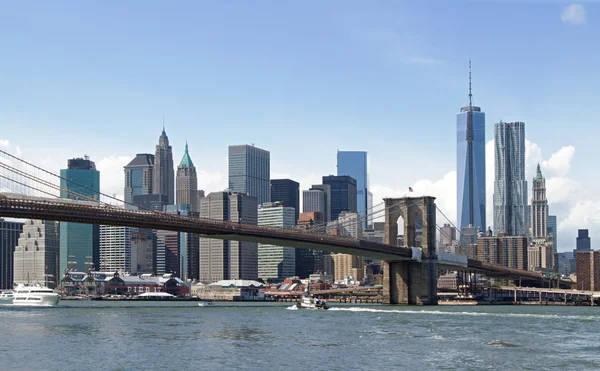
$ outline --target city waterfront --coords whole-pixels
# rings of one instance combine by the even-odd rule
[[[236,369],[338,370],[357,369],[419,369],[426,370],[479,369],[500,370],[533,369],[588,370],[600,368],[598,333],[600,326],[599,309],[594,307],[501,306],[417,307],[372,305],[367,306],[337,304],[329,311],[290,310],[290,303],[217,303],[214,308],[199,308],[195,302],[119,302],[69,301],[52,308],[0,307],[0,338],[1,370],[76,370],[88,368],[111,370],[140,370],[152,369],[175,370],[198,368],[231,370]]]

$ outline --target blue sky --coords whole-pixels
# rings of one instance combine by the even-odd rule
[[[227,182],[226,153],[229,144],[253,143],[271,152],[273,175],[297,178],[305,189],[322,175],[335,173],[335,149],[369,151],[371,182],[377,197],[396,196],[413,184],[416,192],[435,194],[449,214],[455,214],[452,173],[455,167],[455,115],[467,101],[468,59],[473,59],[473,90],[475,101],[487,114],[487,138],[491,139],[495,121],[525,121],[530,161],[548,161],[556,153],[555,160],[542,166],[560,192],[553,207],[559,215],[559,233],[565,233],[564,246],[574,246],[575,227],[600,227],[600,198],[582,201],[581,196],[596,193],[600,176],[595,172],[599,109],[597,102],[600,22],[600,3],[586,2],[576,5],[560,1],[400,1],[260,2],[211,2],[207,1],[47,2],[24,2],[0,4],[0,43],[2,47],[0,95],[0,139],[21,150],[24,157],[54,169],[66,166],[66,158],[88,154],[103,166],[102,181],[104,190],[122,194],[122,164],[139,152],[153,152],[165,114],[167,130],[178,164],[187,138],[192,158],[203,176],[199,183],[208,191],[220,190]]]

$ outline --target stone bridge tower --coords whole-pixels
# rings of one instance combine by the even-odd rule
[[[384,199],[386,213],[385,218],[384,243],[396,245],[398,233],[398,219],[402,216],[404,223],[404,245],[409,248],[417,246],[416,241],[416,227],[418,220],[422,220],[421,261],[415,259],[408,261],[383,261],[383,297],[384,303],[393,304],[437,305],[437,297],[436,212],[435,197],[419,197],[389,198]]]

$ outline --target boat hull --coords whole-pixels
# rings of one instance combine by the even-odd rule
[[[11,297],[9,298],[0,298],[0,305],[8,305],[13,304],[13,299],[15,299]]]
[[[296,304],[296,307],[299,309],[320,310],[326,310],[330,308],[325,305],[320,305],[310,304],[300,303],[300,302]]]
[[[57,294],[55,295],[42,295],[38,296],[32,295],[28,295],[27,297],[23,296],[16,296],[13,301],[12,305],[25,306],[57,306],[60,300],[60,296]]]

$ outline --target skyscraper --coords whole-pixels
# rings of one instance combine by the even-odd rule
[[[356,180],[350,176],[335,176],[332,175],[328,176],[323,176],[323,185],[329,185],[331,188],[331,220],[337,220],[339,215],[344,211],[351,212],[356,212],[357,206],[357,197]]]
[[[527,183],[525,179],[525,124],[521,122],[514,122],[510,123],[500,122],[495,124],[494,129],[495,134],[494,139],[495,170],[493,203],[494,211],[494,229],[496,233],[503,233],[508,236],[526,236],[527,194]]]
[[[229,279],[258,279],[258,257],[257,244],[252,242],[243,242],[205,238],[200,239],[200,281],[206,283]],[[214,192],[201,199],[200,210],[200,217],[212,219],[229,221],[239,223],[257,225],[257,204],[256,197],[252,197],[242,193],[222,192]]]
[[[106,272],[132,272],[132,232],[133,228],[120,226],[100,225],[99,231],[100,237],[100,266],[97,268]]]
[[[234,145],[229,147],[228,163],[229,169],[229,188],[231,192],[243,193],[257,198],[258,205],[271,201],[270,182],[270,155],[269,151],[258,148],[253,145]]]
[[[268,244],[258,243],[258,277],[264,280],[269,280],[278,282],[295,275],[295,261],[296,253],[294,248],[290,247],[285,247]],[[294,207],[286,207],[279,201],[274,203],[265,203],[258,210],[258,225],[267,227],[278,228],[293,228],[296,224]]]
[[[137,154],[133,160],[124,167],[124,195],[125,207],[128,208],[129,204],[133,204],[133,197],[136,195],[147,195],[152,194],[153,173],[154,163],[154,155],[150,154]]]
[[[308,195],[303,193],[303,212],[310,212],[319,211],[323,213],[323,218],[325,222],[331,221],[331,186],[327,184],[321,184],[319,185],[312,185],[309,191],[321,191],[323,195],[323,199],[322,204],[320,200],[320,196],[314,196],[317,194],[309,192],[309,197],[308,201],[304,201],[304,197]],[[314,197],[318,197],[318,201],[314,201]],[[320,202],[316,205],[315,202]],[[323,205],[322,207],[319,205]]]
[[[481,112],[481,108],[472,105],[471,80],[471,69],[469,61],[469,105],[461,108],[461,112],[457,114],[457,220],[458,229],[471,226],[483,232],[486,228],[486,192],[485,177],[486,173],[485,158],[485,113]]]
[[[184,155],[177,169],[176,185],[177,201],[177,205],[191,205],[191,211],[197,212],[199,210],[198,203],[197,175],[195,167],[189,155],[187,142],[186,142]]]
[[[532,237],[533,239],[546,238],[548,231],[548,202],[546,198],[546,193],[545,178],[543,178],[539,164],[538,163],[536,174],[533,180],[531,208],[531,221]]]
[[[359,151],[337,151],[337,175],[339,176],[348,175],[356,180],[357,204],[356,210],[362,218],[363,229],[366,229],[367,224],[367,220],[366,216],[369,202],[367,158],[367,152]]]
[[[303,190],[303,213],[312,212],[319,212],[323,214],[324,220],[327,213],[327,205],[326,198],[327,196],[323,190],[316,189]]]
[[[579,229],[578,231],[578,235],[576,239],[576,249],[577,251],[582,250],[591,250],[591,239],[589,236],[589,230],[587,229]]]
[[[100,265],[99,244],[99,226],[69,222],[61,222],[60,227],[60,276],[67,270],[85,272],[90,268],[98,269]],[[84,200],[99,200],[100,182],[100,173],[96,170],[95,163],[86,156],[82,158],[76,158],[68,160],[68,169],[61,169],[61,198]]]
[[[163,128],[156,150],[154,158],[153,181],[153,194],[161,194],[166,196],[167,205],[173,205],[175,202],[174,192],[175,182],[172,148],[169,144],[169,141],[163,125]]]
[[[547,227],[548,235],[552,234],[552,240],[554,251],[556,254],[557,252],[558,243],[557,232],[557,219],[556,215],[548,215],[547,223]]]
[[[0,289],[13,289],[14,278],[14,257],[13,255],[15,248],[18,244],[19,237],[23,230],[23,223],[19,222],[7,221],[1,218],[0,219]]]
[[[59,282],[57,260],[60,245],[59,238],[58,222],[53,221],[33,220],[27,220],[23,227],[23,231],[20,235],[14,254],[14,283],[19,284],[35,283],[36,282],[47,285],[51,288],[55,288]]]
[[[290,207],[294,208],[295,212],[295,222],[297,222],[299,217],[300,209],[300,200],[299,183],[294,181],[290,179],[274,179],[270,181],[271,185],[271,202],[282,202],[284,207]]]

